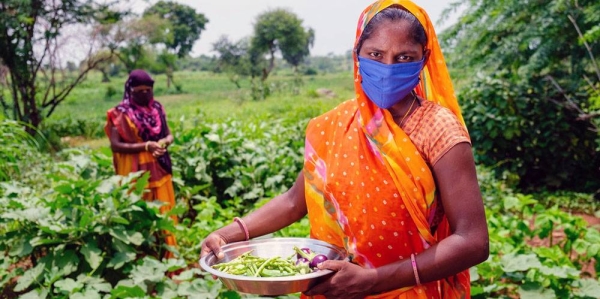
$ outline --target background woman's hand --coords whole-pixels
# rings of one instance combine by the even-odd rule
[[[157,141],[160,146],[164,148],[167,148],[171,143],[168,138],[165,138],[161,139]]]
[[[166,151],[166,147],[164,147],[158,142],[150,141],[148,144],[147,148],[149,152],[154,156],[152,157],[159,157],[165,154],[167,150]]]
[[[328,260],[318,265],[318,269],[328,269],[336,272],[327,280],[315,286],[303,294],[310,296],[319,295],[323,295],[328,298],[361,299],[371,294],[369,289],[373,286],[377,276],[374,269],[366,269],[346,261],[342,261]]]

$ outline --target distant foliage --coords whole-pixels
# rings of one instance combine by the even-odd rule
[[[599,190],[600,186],[600,112],[597,98],[600,87],[599,46],[600,40],[598,32],[600,2],[591,0],[579,1],[522,1],[462,0],[452,5],[465,7],[458,23],[452,26],[441,35],[451,69],[458,88],[466,122],[473,138],[478,162],[494,167],[500,173],[506,170],[519,174],[521,188],[540,189],[565,189],[585,191]]]
[[[598,133],[591,131],[588,122],[577,121],[578,115],[574,112],[548,102],[548,99],[559,97],[553,89],[549,90],[536,82],[516,82],[510,78],[501,78],[498,73],[495,78],[489,77],[478,78],[472,82],[471,86],[460,94],[460,99],[472,140],[477,162],[491,166],[499,174],[508,171],[518,175],[520,188],[543,189],[565,189],[592,192],[600,187],[599,175],[600,159],[595,142]]]
[[[21,167],[21,161],[31,159],[35,161],[39,155],[38,150],[38,143],[32,136],[27,133],[23,124],[15,121],[7,120],[0,120],[0,144],[3,144],[0,147],[0,182],[6,181],[18,178],[23,174]]]
[[[292,185],[301,169],[303,161],[304,129],[305,121],[300,120],[294,125],[285,125],[275,120],[257,120],[244,121],[228,120],[221,123],[199,123],[192,129],[179,133],[175,130],[177,143],[173,145],[172,157],[181,182],[179,191],[192,197],[199,195],[205,198],[215,197],[220,205],[232,208],[240,213],[248,212],[261,198],[269,198],[286,190]],[[190,197],[193,206],[197,201]]]

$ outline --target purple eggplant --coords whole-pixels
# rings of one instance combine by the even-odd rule
[[[309,261],[309,267],[313,269],[314,269],[318,266],[317,265],[329,259],[326,256],[322,254],[318,254],[314,252],[308,248],[303,248],[301,249],[295,246],[294,245],[294,250],[296,251],[298,260],[299,259],[305,259]]]
[[[298,259],[297,257],[296,264],[297,265],[301,263],[309,263],[309,260],[308,259],[303,257],[299,257]]]
[[[316,254],[310,261],[309,266],[312,268],[316,268],[318,265],[319,264],[329,259],[325,255],[321,254]]]

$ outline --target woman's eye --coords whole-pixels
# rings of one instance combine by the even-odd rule
[[[376,58],[382,57],[381,56],[381,54],[376,52],[373,52],[369,53],[370,56]]]
[[[400,62],[407,62],[412,61],[412,58],[409,56],[401,55],[397,57],[397,61]]]

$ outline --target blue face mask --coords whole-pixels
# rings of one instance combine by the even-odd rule
[[[419,76],[424,64],[424,59],[414,62],[390,64],[385,64],[366,58],[358,57],[359,65],[359,71],[362,78],[361,86],[364,92],[374,104],[383,109],[388,109],[403,99],[416,87],[419,82]]]

